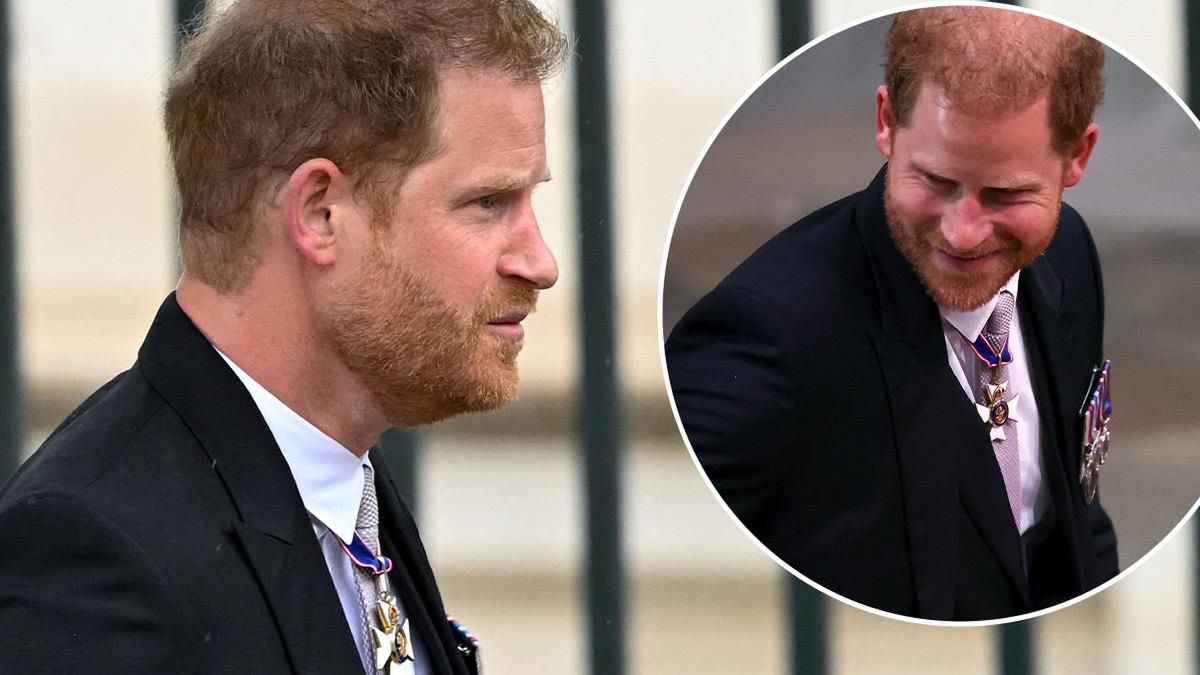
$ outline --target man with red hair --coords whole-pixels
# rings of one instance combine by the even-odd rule
[[[876,90],[876,145],[888,162],[866,190],[816,211],[764,245],[682,318],[666,345],[670,384],[690,444],[722,499],[757,538],[801,574],[842,597],[898,615],[945,620],[990,619],[1019,615],[1069,600],[1112,578],[1117,572],[1115,532],[1095,492],[1096,468],[1107,446],[1106,408],[1081,420],[1079,402],[1107,385],[1101,347],[1103,304],[1098,257],[1082,218],[1061,201],[1063,191],[1081,181],[1099,134],[1092,116],[1103,95],[1103,49],[1095,40],[1051,21],[1004,8],[940,7],[898,14],[888,35],[885,83]]]
[[[533,188],[548,179],[541,82],[562,65],[568,49],[564,35],[527,0],[242,0],[211,17],[186,45],[166,95],[164,118],[179,192],[182,277],[154,320],[134,365],[82,403],[10,481],[0,497],[0,656],[5,672],[198,673],[473,673],[479,668],[473,639],[449,620],[413,520],[372,444],[388,426],[412,426],[501,405],[514,397],[524,318],[558,274],[530,204]]]

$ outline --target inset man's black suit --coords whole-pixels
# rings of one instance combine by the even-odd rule
[[[1028,572],[988,432],[949,367],[939,310],[890,238],[882,203],[885,167],[866,190],[822,208],[782,232],[758,250],[685,315],[666,342],[670,384],[682,424],[704,470],[730,508],[758,539],[796,570],[830,590],[871,607],[908,616],[947,620],[986,619],[1020,614],[1073,598],[1117,573],[1115,533],[1099,501],[1085,505],[1078,480],[1082,425],[1077,413],[1102,350],[1103,302],[1098,257],[1083,220],[1065,205],[1056,236],[1046,253],[1020,274],[1018,306],[1042,428],[1043,485],[1053,499],[1041,523],[1046,535],[1028,546]]]
[[[0,504],[0,672],[35,673],[362,673],[362,663],[307,513],[283,456],[248,392],[171,296],[164,302],[133,367],[100,389],[74,412],[5,486]],[[440,595],[414,522],[386,471],[376,471],[383,550],[397,562],[390,578],[410,620],[410,627],[429,654],[431,673],[469,673],[446,618]],[[384,467],[382,456],[372,451],[372,464]]]

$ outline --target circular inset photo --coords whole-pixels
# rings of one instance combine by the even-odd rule
[[[742,101],[710,143],[681,198],[664,266],[662,309],[665,371],[681,432],[714,493],[753,538],[784,567],[835,597],[886,615],[939,622],[997,622],[1044,612],[1097,592],[1154,551],[1194,509],[1199,481],[1190,383],[1200,381],[1194,290],[1200,287],[1200,191],[1193,186],[1200,161],[1200,131],[1176,95],[1115,49],[1076,29],[1024,10],[994,6],[940,6],[877,17],[828,35],[779,66]]]

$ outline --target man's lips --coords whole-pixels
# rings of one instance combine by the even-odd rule
[[[994,251],[983,253],[956,254],[934,247],[934,257],[941,266],[960,272],[978,272],[987,268],[1001,256],[1002,251]]]
[[[514,340],[521,340],[524,335],[524,329],[521,323],[527,316],[529,312],[511,312],[490,320],[487,324],[488,329],[503,337]]]

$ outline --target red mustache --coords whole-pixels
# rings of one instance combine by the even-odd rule
[[[528,286],[505,286],[488,295],[475,313],[475,318],[478,324],[486,324],[500,317],[515,315],[528,315],[534,313],[536,309],[538,290]]]
[[[937,236],[926,242],[931,247],[954,257],[966,259],[973,259],[996,253],[1011,251],[1013,247],[998,239],[992,239],[982,242],[974,248],[964,251],[958,251],[943,237]]]

